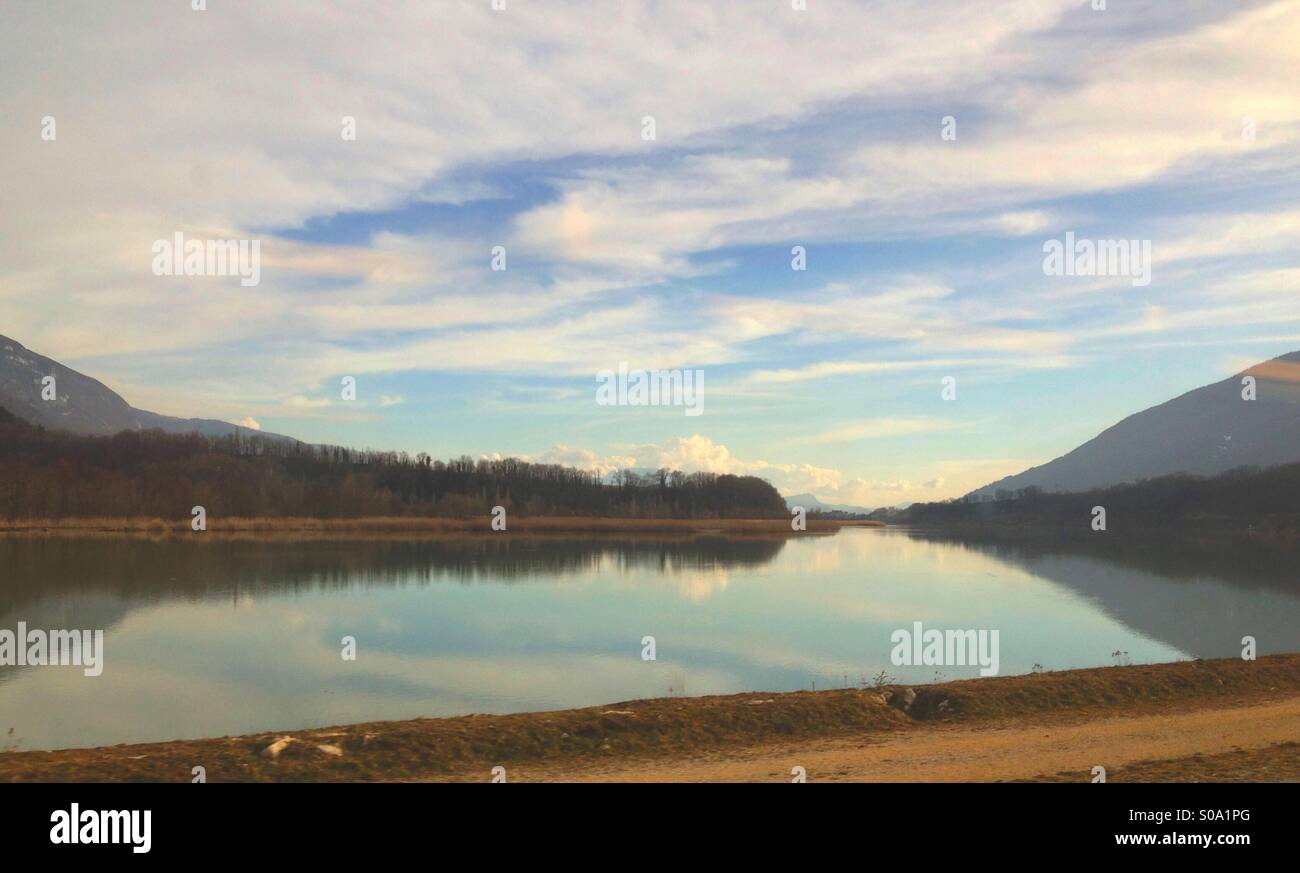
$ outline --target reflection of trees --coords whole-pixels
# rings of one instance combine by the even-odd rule
[[[1112,532],[1065,536],[1039,531],[1003,531],[989,529],[976,532],[911,530],[907,533],[913,538],[964,547],[1010,563],[1023,564],[1056,555],[1093,558],[1178,581],[1209,578],[1237,588],[1269,588],[1300,595],[1300,545],[1275,543],[1237,537],[1209,541],[1191,536],[1159,535],[1130,536]]]
[[[648,570],[660,573],[701,572],[756,566],[772,561],[785,544],[783,539],[707,537],[668,540],[594,537],[578,538],[482,534],[441,539],[409,540],[322,540],[288,541],[39,537],[0,537],[0,616],[38,600],[96,593],[131,599],[156,600],[416,584],[514,581],[587,571],[602,567],[618,571]]]
[[[1037,577],[1053,582],[1099,605],[1110,616],[1147,637],[1158,640],[1198,658],[1239,657],[1242,635],[1256,636],[1260,654],[1300,651],[1300,583],[1295,576],[1296,550],[1252,542],[1208,543],[1187,539],[1125,537],[1099,534],[1094,538],[1012,537],[1004,534],[997,539],[915,532],[914,537],[969,549],[1023,569]]]

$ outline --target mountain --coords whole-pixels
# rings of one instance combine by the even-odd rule
[[[823,512],[838,511],[853,514],[869,514],[873,510],[866,508],[847,505],[830,504],[822,502],[814,494],[809,493],[805,494],[793,495],[784,498],[788,509],[792,509],[796,506],[802,506],[805,510]]]
[[[198,433],[208,436],[222,436],[230,434],[259,435],[277,439],[290,439],[217,420],[176,418],[134,408],[119,395],[98,381],[26,348],[16,341],[0,335],[0,406],[33,424],[85,435],[109,435],[126,430],[158,429],[171,433]],[[43,378],[54,376],[54,400],[42,399]]]
[[[1058,459],[979,488],[968,496],[978,499],[994,499],[997,492],[1036,487],[1045,491],[1081,491],[1177,473],[1213,476],[1241,466],[1267,467],[1300,461],[1300,352],[1294,352],[1254,366],[1223,381],[1196,389],[1171,400],[1128,417]],[[1242,399],[1247,375],[1255,380],[1255,400]]]

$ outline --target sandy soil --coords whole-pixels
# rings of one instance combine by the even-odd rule
[[[1194,757],[1219,758],[1233,752],[1250,751],[1277,756],[1277,771],[1270,780],[1266,767],[1255,776],[1272,781],[1300,781],[1300,744],[1282,745],[1300,739],[1300,700],[1299,696],[1268,704],[1153,716],[1088,719],[1073,723],[1025,727],[997,726],[976,729],[960,724],[929,724],[905,735],[864,741],[836,740],[770,745],[701,755],[684,762],[622,761],[580,762],[578,766],[565,762],[514,767],[509,774],[518,781],[723,782],[774,782],[791,780],[792,767],[803,766],[808,782],[928,782],[1034,780],[1046,778],[1090,782],[1094,765],[1106,768],[1107,781],[1123,781],[1124,775],[1177,777],[1180,763],[1191,777],[1207,763]]]

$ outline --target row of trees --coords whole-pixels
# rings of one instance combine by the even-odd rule
[[[520,514],[666,518],[754,518],[786,516],[785,503],[773,486],[761,478],[661,470],[649,475],[624,470],[607,480],[591,472],[551,464],[533,464],[515,458],[476,461],[466,456],[443,462],[427,455],[310,445],[286,439],[236,435],[219,438],[130,430],[111,437],[80,436],[32,426],[0,409],[0,517],[177,516],[200,504],[211,513],[232,516],[302,516],[328,518],[414,515],[481,516],[498,504]]]
[[[954,527],[983,525],[1037,527],[1087,528],[1094,506],[1106,508],[1110,528],[1213,527],[1242,529],[1265,527],[1279,532],[1300,527],[1300,463],[1267,468],[1243,467],[1212,477],[1177,474],[1102,489],[1073,493],[1046,492],[1034,487],[998,494],[994,501],[978,501],[966,498],[940,503],[914,504],[900,515],[899,521],[920,526]]]

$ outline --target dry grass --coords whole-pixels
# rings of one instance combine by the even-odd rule
[[[384,722],[226,738],[48,752],[0,753],[0,781],[190,781],[191,766],[202,764],[210,781],[306,781],[440,779],[486,780],[491,767],[524,761],[568,763],[617,759],[684,759],[711,752],[770,743],[850,736],[856,740],[919,727],[917,723],[942,719],[960,725],[1028,724],[1239,705],[1300,693],[1300,655],[1276,655],[1245,663],[1237,659],[1095,669],[952,682],[917,688],[918,697],[909,716],[886,704],[881,690],[841,690],[642,700],[560,712]],[[297,739],[276,763],[260,758],[260,751],[283,734]],[[317,751],[319,743],[342,749],[339,758]]]

